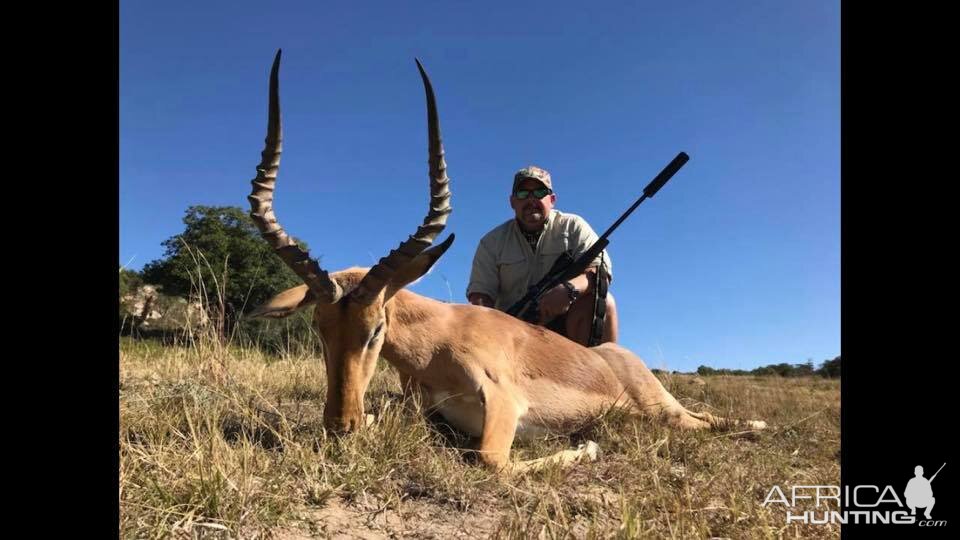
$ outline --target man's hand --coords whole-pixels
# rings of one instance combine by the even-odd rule
[[[489,296],[485,294],[481,293],[472,293],[468,296],[468,300],[471,304],[476,305],[492,308],[494,307],[494,303],[493,299]]]
[[[551,289],[542,296],[539,301],[540,323],[542,326],[557,317],[568,311],[572,303],[567,290],[562,284]]]
[[[540,320],[539,324],[544,325],[559,316],[567,312],[573,303],[566,288],[561,283],[547,292],[539,300]],[[595,278],[595,270],[592,266],[584,273],[568,281],[579,291],[580,296],[593,292],[593,285]]]

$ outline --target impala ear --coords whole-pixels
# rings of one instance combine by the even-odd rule
[[[247,314],[246,317],[253,318],[259,317],[272,318],[283,318],[293,314],[295,312],[318,302],[317,296],[304,284],[292,288],[282,292],[273,297]]]
[[[455,238],[455,234],[451,234],[441,243],[431,247],[423,251],[395,272],[387,285],[383,302],[386,303],[397,291],[414,282],[420,278],[428,272],[436,262],[447,250],[452,244]]]

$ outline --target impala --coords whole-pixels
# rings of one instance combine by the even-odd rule
[[[594,442],[541,459],[512,464],[509,453],[515,438],[534,437],[548,432],[572,432],[614,406],[626,407],[632,414],[660,416],[676,427],[690,429],[737,424],[760,430],[766,425],[758,421],[731,421],[686,409],[669,393],[638,356],[612,342],[588,349],[558,334],[487,307],[439,302],[405,290],[405,286],[423,276],[453,243],[454,235],[432,247],[451,211],[449,187],[433,88],[420,62],[416,62],[427,94],[430,204],[422,226],[370,269],[352,268],[329,274],[288,236],[274,215],[272,200],[282,146],[282,132],[278,93],[279,50],[270,72],[268,126],[265,146],[249,198],[252,216],[263,237],[305,284],[284,291],[253,311],[252,316],[285,317],[302,308],[314,306],[313,324],[322,339],[328,384],[323,418],[328,429],[347,433],[365,425],[364,395],[380,355],[398,371],[404,390],[421,395],[426,406],[437,411],[454,427],[479,439],[478,455],[482,463],[500,471],[522,471],[553,460],[564,464],[596,456],[597,446]]]

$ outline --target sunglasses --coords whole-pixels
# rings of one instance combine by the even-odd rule
[[[514,197],[522,200],[528,198],[532,194],[536,199],[540,199],[544,197],[553,193],[551,189],[545,187],[541,187],[533,190],[521,189],[517,190],[514,194]]]

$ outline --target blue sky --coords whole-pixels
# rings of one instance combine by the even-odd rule
[[[462,302],[476,243],[486,231],[512,216],[507,199],[514,170],[533,163],[552,172],[560,210],[583,215],[600,234],[638,197],[646,183],[681,150],[692,158],[656,197],[646,202],[610,237],[622,343],[655,367],[688,371],[700,365],[747,369],[772,363],[820,362],[840,354],[840,226],[839,3],[822,1],[563,2],[152,2],[124,0],[120,3],[120,263],[135,269],[163,255],[162,241],[182,231],[183,211],[192,204],[248,206],[246,200],[265,135],[267,76],[276,48],[284,49],[280,80],[285,141],[274,209],[288,232],[306,240],[326,270],[371,264],[415,230],[426,210],[427,192],[425,98],[413,58],[422,60],[436,91],[455,209],[446,228],[458,238],[433,272],[411,288],[433,298]]]

